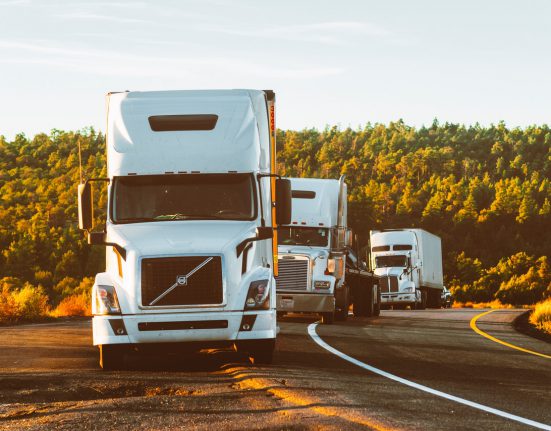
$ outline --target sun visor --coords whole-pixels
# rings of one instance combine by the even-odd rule
[[[107,135],[108,153],[108,170],[110,176],[141,174],[192,172],[264,171],[269,169],[269,137],[267,133],[267,115],[263,92],[251,90],[213,90],[207,91],[129,92],[109,94],[108,131]]]

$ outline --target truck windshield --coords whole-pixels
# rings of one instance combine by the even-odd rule
[[[325,247],[328,245],[328,229],[326,228],[291,227],[287,226],[280,226],[278,229],[278,241],[280,245],[303,245]]]
[[[233,220],[253,220],[256,215],[254,192],[254,183],[252,174],[235,174],[194,174],[131,176],[115,178],[112,199],[112,220],[117,223],[127,223],[152,221],[216,219]]]
[[[404,255],[390,255],[388,256],[378,256],[375,258],[376,268],[387,267],[407,267],[407,257]]]

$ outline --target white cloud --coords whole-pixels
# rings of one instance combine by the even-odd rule
[[[114,15],[109,15],[92,13],[84,12],[75,12],[73,13],[58,14],[54,16],[56,16],[64,19],[73,20],[81,20],[104,21],[108,21],[122,23],[144,23],[148,21],[136,18],[132,18]]]
[[[184,58],[172,56],[158,56],[136,55],[115,51],[84,48],[67,48],[41,42],[35,43],[16,41],[0,41],[0,49],[15,51],[14,55],[0,55],[0,63],[9,64],[42,64],[60,68],[65,71],[69,70],[105,76],[152,77],[181,78],[200,77],[206,74],[214,75],[235,74],[242,76],[295,79],[305,79],[316,77],[339,75],[345,72],[345,68],[337,67],[312,66],[309,62],[308,66],[298,65],[291,67],[277,67],[255,63],[248,60],[231,57],[218,56],[204,57],[197,56]],[[37,54],[31,58],[21,54],[26,52]]]
[[[390,32],[379,26],[367,22],[349,21],[337,21],[335,22],[326,22],[283,26],[261,27],[245,29],[226,26],[202,26],[201,30],[221,33],[231,35],[249,37],[259,37],[273,39],[295,41],[315,42],[336,45],[345,43],[347,39],[354,36],[363,35],[378,37],[382,37],[391,36]]]
[[[6,0],[4,1],[0,1],[0,6],[13,6],[28,5],[32,4],[30,0]]]

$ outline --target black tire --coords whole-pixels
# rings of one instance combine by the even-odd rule
[[[430,308],[441,308],[442,306],[442,301],[440,292],[435,289],[429,289],[427,293],[427,307]],[[444,304],[444,309],[445,307],[445,302]]]
[[[348,317],[348,309],[341,309],[335,312],[335,320],[338,321],[346,321]]]
[[[371,317],[375,315],[375,305],[373,299],[373,286],[369,286],[365,291],[365,295],[364,299],[365,303],[365,316],[367,317]]]
[[[380,288],[377,287],[377,302],[374,306],[374,310],[373,314],[374,316],[378,316],[380,315],[381,307],[381,299]]]
[[[350,295],[348,285],[347,287],[346,285],[342,287],[345,289],[345,293],[344,304],[337,304],[338,308],[335,312],[335,320],[338,321],[346,321],[348,317],[349,301]]]
[[[269,364],[273,363],[273,359],[275,348],[275,339],[271,340],[260,340],[250,344],[248,351],[249,355],[252,360],[254,365]]]
[[[326,313],[321,313],[322,317],[322,323],[325,324],[334,324],[335,314],[334,312],[324,312]]]
[[[426,309],[427,301],[427,293],[425,290],[421,290],[421,302],[415,303],[415,309],[418,310],[424,310]]]
[[[124,369],[125,361],[124,346],[116,345],[99,345],[99,363],[101,368],[105,371],[111,371],[120,370]]]
[[[355,317],[361,317],[365,315],[365,311],[363,305],[364,305],[361,297],[358,297],[361,295],[357,295],[359,296],[354,300],[353,305],[353,313]]]

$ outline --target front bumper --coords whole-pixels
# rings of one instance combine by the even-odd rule
[[[389,305],[408,304],[412,304],[416,302],[416,297],[415,293],[401,293],[385,293],[381,294],[381,303]]]
[[[331,294],[298,293],[277,293],[276,297],[277,311],[290,312],[333,312],[335,309],[335,297]]]
[[[226,312],[181,313],[111,316],[93,316],[93,345],[114,344],[170,343],[203,342],[207,344],[218,341],[252,340],[259,339],[271,339],[276,337],[276,311],[272,310],[259,310],[243,312],[238,311]],[[252,326],[249,330],[242,330],[241,326],[244,315],[257,315]],[[187,329],[177,329],[184,327]],[[124,331],[119,330],[123,327]]]

